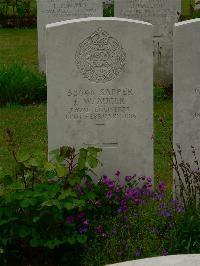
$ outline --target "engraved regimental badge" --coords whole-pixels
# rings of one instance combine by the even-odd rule
[[[126,54],[119,41],[118,41],[107,33],[100,28],[90,36],[80,43],[75,56],[75,60],[77,67],[82,75],[89,80],[93,82],[100,83],[105,83],[114,79],[119,76],[122,71],[124,70],[126,62]]]

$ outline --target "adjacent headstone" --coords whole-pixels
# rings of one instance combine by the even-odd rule
[[[199,135],[200,127],[200,73],[199,75],[200,67],[200,19],[195,19],[182,22],[175,24],[174,33],[174,148],[177,154],[178,149],[177,145],[180,145],[182,152],[182,157],[184,161],[190,163],[193,168],[192,170],[198,170],[196,164],[194,164],[195,159],[193,155],[191,145],[196,149],[197,158],[200,162],[200,133]],[[174,173],[176,180],[178,180],[176,173]],[[179,164],[181,161],[179,158]]]
[[[48,24],[65,20],[78,18],[95,17],[103,17],[103,7],[102,0],[37,0],[37,14],[38,36],[38,41],[39,63],[39,67],[42,72],[46,72],[45,45],[45,26]]]
[[[190,254],[186,255],[179,255],[167,256],[151,258],[143,259],[139,260],[131,261],[120,263],[109,265],[112,266],[199,266],[200,264],[200,255],[193,255]]]
[[[153,24],[154,28],[154,77],[155,81],[160,82],[172,83],[173,71],[172,72],[173,66],[173,24],[178,21],[179,14],[181,11],[181,0],[115,0],[114,5],[114,11],[115,17],[121,17],[141,20],[146,21]]]
[[[63,22],[47,25],[47,70],[48,92],[48,146],[50,151],[63,145],[73,146],[77,148],[92,146],[101,147],[103,150],[101,160],[104,166],[98,170],[100,174],[113,175],[116,170],[121,170],[122,175],[130,175],[136,173],[140,175],[153,175],[153,143],[152,139],[153,127],[153,73],[152,38],[152,24],[125,19],[105,18],[90,18]]]
[[[200,10],[200,0],[195,0],[195,10]]]

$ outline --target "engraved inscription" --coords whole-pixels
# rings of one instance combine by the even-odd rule
[[[178,13],[176,13],[181,11],[177,9],[177,5],[175,0],[174,1],[164,0],[129,0],[127,6],[127,8],[123,8],[123,4],[121,7],[121,12],[120,16],[123,17],[132,18],[148,22],[153,24],[154,26],[154,37],[171,36],[172,36],[172,28],[174,23],[178,21]]]
[[[135,93],[133,89],[124,88],[122,89],[120,88],[116,89],[104,88],[97,91],[92,89],[83,89],[82,88],[75,90],[67,89],[66,91],[67,97],[71,98],[70,103],[66,109],[66,114],[65,118],[68,120],[83,120],[87,119],[97,121],[96,125],[100,126],[105,124],[102,122],[98,122],[98,120],[119,119],[136,119],[136,114],[133,109],[133,96],[135,96]]]
[[[55,21],[59,21],[66,18],[70,19],[82,17],[91,17],[96,15],[98,11],[97,12],[97,7],[96,5],[92,5],[88,0],[43,0],[41,1],[46,1],[46,5],[44,6],[47,7],[40,12],[44,13],[52,22],[52,18]]]
[[[87,38],[81,43],[80,43],[75,56],[75,61],[78,69],[85,79],[86,78],[92,82],[101,83],[105,83],[114,79],[119,76],[124,69],[126,64],[126,54],[119,41],[112,37],[109,33],[105,31],[100,28]]]

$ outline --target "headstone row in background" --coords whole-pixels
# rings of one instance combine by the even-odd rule
[[[114,3],[114,11],[115,17],[130,18],[148,22],[154,24],[154,37],[153,41],[154,49],[154,77],[155,81],[159,82],[172,83],[173,48],[172,50],[173,36],[173,24],[178,21],[178,15],[181,11],[181,0],[115,0],[114,2],[109,0],[38,0],[38,37],[39,59],[39,66],[41,71],[45,73],[45,25],[51,23],[75,18],[98,17],[103,17],[103,2],[107,4]]]
[[[181,11],[181,0],[114,0],[114,13],[116,17],[121,17],[141,20],[142,21],[146,21],[154,25],[154,30],[153,37],[154,49],[154,80],[157,82],[172,83],[173,71],[173,26],[175,22],[178,22],[178,18]]]
[[[102,0],[37,0],[37,6],[38,36],[38,40],[39,62],[39,68],[41,72],[46,72],[45,39],[45,26],[48,24],[76,18],[97,17],[103,17],[103,11]]]

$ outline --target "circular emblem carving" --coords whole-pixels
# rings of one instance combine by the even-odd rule
[[[80,43],[75,56],[76,65],[83,77],[93,82],[100,83],[104,83],[112,80],[119,76],[124,69],[126,62],[126,54],[120,43],[114,38],[110,36],[108,32],[101,30],[103,29],[99,29],[87,38],[81,43]]]

